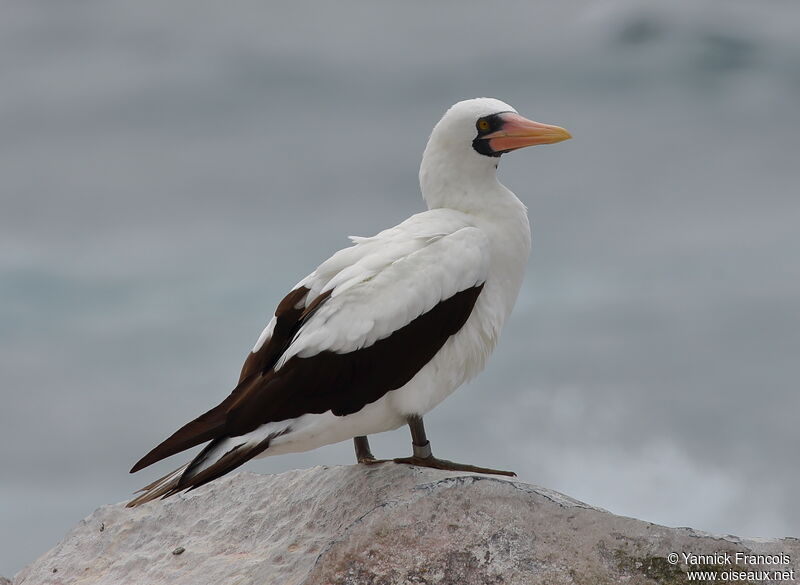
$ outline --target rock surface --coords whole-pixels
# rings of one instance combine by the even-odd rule
[[[694,567],[701,570],[786,571],[786,580],[752,578],[755,583],[791,582],[789,570],[800,585],[800,539],[754,540],[715,536],[684,528],[669,528],[614,515],[544,488],[493,477],[384,464],[375,466],[319,467],[271,476],[243,473],[223,478],[193,492],[130,509],[121,504],[104,506],[82,521],[61,543],[15,576],[14,585],[122,584],[177,585],[279,584],[284,585],[499,584],[658,584],[689,583],[684,561],[671,565],[666,556],[672,552],[701,554],[728,553],[733,561],[706,562]],[[748,565],[734,562],[737,551],[749,554],[787,555],[790,559],[767,559],[772,564]]]

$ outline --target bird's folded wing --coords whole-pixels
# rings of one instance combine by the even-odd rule
[[[286,296],[245,363],[238,386],[220,405],[189,423],[139,461],[134,470],[210,439],[244,435],[267,423],[292,419],[304,414],[331,411],[337,415],[351,414],[408,382],[466,322],[481,291],[488,272],[490,258],[487,238],[477,227],[458,227],[449,233],[437,224],[413,223],[414,218],[373,238],[360,239],[357,244],[334,255]]]
[[[309,358],[323,351],[348,353],[368,347],[387,337],[456,294],[484,282],[488,271],[489,261],[488,243],[482,231],[474,227],[466,227],[448,235],[438,235],[415,243],[415,248],[403,254],[392,254],[389,246],[381,247],[358,262],[342,270],[323,287],[320,296],[331,295],[302,324],[286,351],[282,354],[275,367],[279,369],[294,357]],[[378,256],[389,257],[383,261]]]

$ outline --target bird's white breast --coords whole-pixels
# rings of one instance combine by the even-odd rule
[[[469,318],[461,330],[450,338],[432,360],[404,387],[386,396],[393,408],[403,414],[423,414],[431,410],[461,385],[481,372],[498,341],[504,322],[512,310],[520,289],[531,247],[531,231],[525,207],[511,192],[501,186],[507,195],[492,215],[481,214],[469,217],[472,224],[485,234],[489,243],[489,271],[482,291]]]

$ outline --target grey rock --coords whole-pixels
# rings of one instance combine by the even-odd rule
[[[455,584],[608,584],[625,582],[633,585],[689,583],[682,553],[718,556],[693,567],[704,570],[752,570],[787,571],[787,579],[752,579],[760,583],[786,582],[791,570],[800,583],[800,539],[749,540],[731,536],[716,536],[685,528],[669,528],[611,514],[545,488],[488,476],[415,468],[389,463],[374,466],[320,467],[272,476],[242,473],[220,479],[193,492],[130,509],[121,504],[104,506],[82,521],[61,543],[15,576],[14,585],[115,585],[135,583],[182,585],[227,584],[334,585]],[[758,565],[735,563],[735,554],[787,555],[788,559],[762,559]],[[667,557],[672,551],[681,555],[679,564],[670,564]]]

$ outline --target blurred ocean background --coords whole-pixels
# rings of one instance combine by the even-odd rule
[[[130,477],[131,464],[180,425],[220,401],[231,389],[244,358],[285,291],[354,235],[370,235],[423,209],[417,182],[418,163],[430,129],[450,104],[468,97],[498,96],[532,119],[566,126],[575,140],[503,156],[500,177],[530,208],[535,245],[520,299],[488,370],[425,418],[437,454],[451,459],[516,470],[523,481],[540,484],[620,514],[668,525],[761,537],[800,536],[800,391],[800,3],[789,0],[617,0],[570,2],[311,3],[16,0],[5,3],[0,31],[0,573],[9,576],[55,544],[76,522],[102,504],[117,502],[185,460],[182,455]],[[308,453],[257,460],[245,468],[266,473],[322,464],[353,464],[350,442]],[[406,429],[373,438],[376,455],[390,458],[411,452]]]

